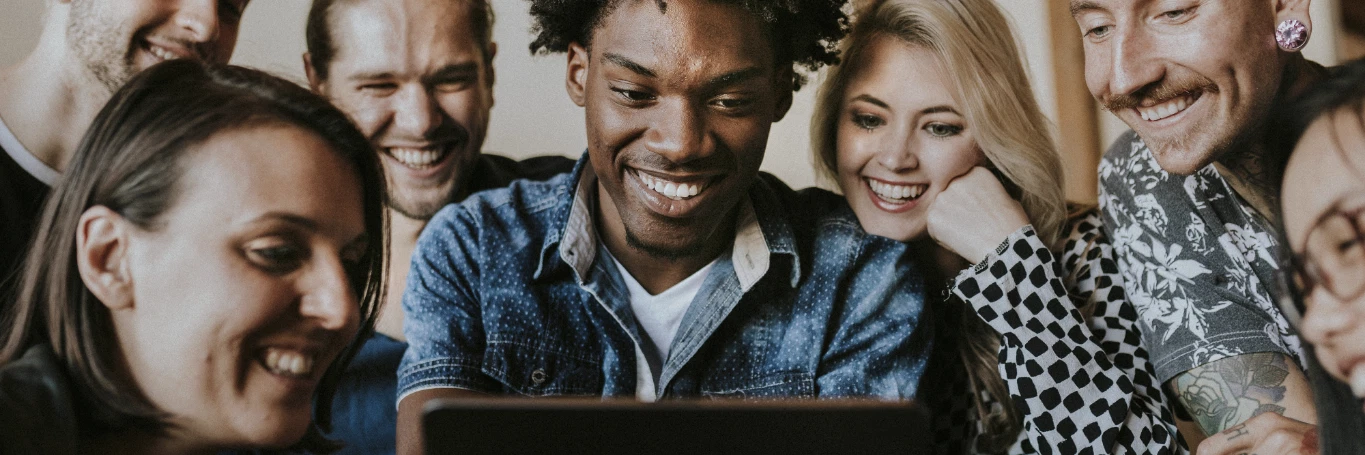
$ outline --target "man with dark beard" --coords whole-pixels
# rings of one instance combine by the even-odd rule
[[[1087,86],[1098,101],[1132,128],[1106,154],[1100,166],[1101,204],[1117,254],[1127,293],[1137,307],[1145,346],[1158,376],[1199,429],[1194,431],[1218,439],[1267,438],[1273,431],[1248,431],[1244,421],[1261,414],[1256,427],[1265,428],[1265,421],[1300,432],[1316,420],[1298,336],[1276,304],[1280,295],[1275,209],[1286,156],[1277,156],[1271,115],[1324,74],[1324,69],[1297,52],[1309,41],[1309,0],[1073,0],[1070,7],[1083,35]],[[1279,453],[1261,446],[1257,453]]]
[[[390,225],[389,292],[373,336],[367,340],[341,381],[334,405],[334,436],[346,443],[343,453],[392,453],[394,449],[396,371],[404,350],[402,292],[418,235],[438,210],[475,192],[507,186],[514,178],[542,179],[571,170],[575,161],[564,157],[536,157],[521,162],[481,153],[493,102],[495,44],[492,40],[493,14],[488,0],[315,0],[311,9],[306,32],[308,53],[303,59],[311,87],[346,112],[373,144],[387,174]]]
[[[904,244],[864,233],[841,197],[825,192],[794,192],[774,178],[759,173],[771,125],[785,115],[802,80],[796,68],[814,69],[837,60],[828,46],[846,33],[839,2],[820,0],[780,2],[669,0],[547,1],[531,2],[538,35],[531,50],[567,53],[566,88],[571,99],[585,110],[588,148],[572,174],[478,194],[437,214],[419,239],[403,300],[408,348],[399,371],[399,453],[421,454],[421,410],[428,399],[486,394],[536,396],[567,395],[633,397],[645,401],[686,397],[874,397],[901,399],[913,397],[927,357],[930,332],[920,326],[924,287]]]
[[[250,0],[203,0],[191,2],[175,2],[160,0],[85,0],[49,1],[38,46],[20,62],[0,71],[0,309],[8,305],[17,285],[21,256],[30,241],[41,204],[71,157],[89,124],[113,93],[136,73],[156,63],[169,59],[190,58],[225,64],[232,56],[242,12]]]

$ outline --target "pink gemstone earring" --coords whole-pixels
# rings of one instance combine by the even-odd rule
[[[1287,19],[1278,25],[1275,36],[1279,48],[1287,52],[1296,52],[1304,48],[1309,40],[1310,34],[1305,24],[1295,19]]]

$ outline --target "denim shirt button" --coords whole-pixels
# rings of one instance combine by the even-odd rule
[[[540,385],[544,383],[547,378],[546,374],[543,369],[537,369],[532,372],[531,377],[532,382],[536,385]]]

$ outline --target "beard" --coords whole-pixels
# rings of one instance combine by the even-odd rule
[[[133,66],[132,53],[125,47],[129,44],[115,37],[132,37],[131,31],[107,18],[101,17],[95,6],[96,1],[86,0],[76,0],[71,6],[70,18],[66,31],[67,41],[94,81],[106,88],[112,93],[122,86],[139,71]]]

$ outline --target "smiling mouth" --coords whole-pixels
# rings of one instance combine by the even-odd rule
[[[927,190],[928,184],[920,184],[904,185],[887,183],[868,178],[863,178],[874,194],[880,199],[890,204],[905,204],[918,199]]]
[[[154,44],[148,41],[144,41],[144,49],[150,54],[161,61],[166,61],[193,57],[189,51],[182,49],[174,49]]]
[[[269,372],[276,375],[294,379],[308,379],[312,376],[316,362],[316,354],[309,353],[285,348],[271,347],[261,350],[257,357],[258,363]]]
[[[679,201],[694,198],[703,192],[710,186],[710,182],[701,180],[688,182],[679,182],[668,180],[658,177],[636,170],[635,172],[639,180],[647,188],[656,193],[670,199]]]
[[[1147,107],[1136,107],[1135,109],[1143,120],[1151,122],[1159,121],[1176,115],[1186,110],[1203,96],[1203,92],[1199,91],[1175,98]]]
[[[393,158],[406,167],[416,170],[426,170],[434,167],[443,161],[443,159],[451,153],[453,147],[434,146],[420,148],[392,147],[383,149],[385,154]]]

